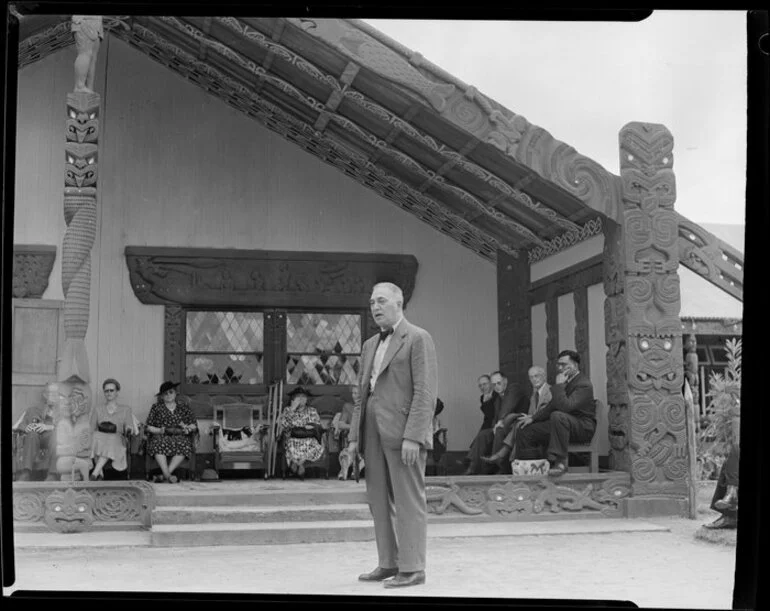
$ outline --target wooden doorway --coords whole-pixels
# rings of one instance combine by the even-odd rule
[[[58,369],[64,342],[63,317],[63,301],[57,300],[29,299],[12,299],[12,332],[13,342],[12,365],[12,423],[16,423],[27,408],[39,404],[42,400],[41,393],[46,383],[57,380]]]

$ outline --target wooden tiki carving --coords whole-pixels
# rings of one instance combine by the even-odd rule
[[[91,274],[91,250],[95,241],[97,213],[96,198],[98,167],[98,149],[100,96],[95,93],[81,92],[67,94],[67,107],[65,159],[64,212],[66,227],[62,247],[62,283],[64,295],[64,323],[65,343],[59,376],[61,380],[78,379],[83,382],[90,383],[90,374],[84,341],[89,321]]]
[[[686,495],[688,478],[685,411],[682,390],[684,376],[678,269],[678,219],[673,207],[676,195],[673,167],[673,137],[663,125],[630,123],[620,131],[620,162],[623,191],[620,252],[623,263],[624,322],[617,326],[626,332],[625,359],[619,357],[615,368],[625,360],[627,369],[629,445],[633,491],[635,495]],[[619,406],[611,418],[621,419]]]

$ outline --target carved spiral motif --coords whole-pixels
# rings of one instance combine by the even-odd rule
[[[118,521],[130,521],[139,519],[139,514],[137,507],[139,500],[136,495],[132,491],[122,490],[98,490],[93,493],[94,499],[94,515],[98,520],[111,522]]]
[[[32,492],[28,493],[20,492],[13,492],[13,517],[14,521],[27,522],[38,522],[43,520],[45,510],[43,497],[41,494]]]
[[[662,472],[667,479],[676,481],[686,479],[688,472],[688,467],[687,460],[683,458],[674,458],[666,461],[662,466]]]
[[[685,430],[686,422],[686,415],[684,401],[682,397],[670,397],[662,403],[659,409],[660,419],[673,434]]]
[[[634,480],[642,482],[649,482],[654,479],[657,471],[657,467],[654,461],[648,457],[641,457],[633,460],[632,473]]]
[[[651,302],[655,293],[653,284],[649,278],[645,277],[628,277],[627,282],[627,295],[633,306],[643,306]]]
[[[462,96],[455,99],[450,105],[447,111],[462,127],[475,134],[477,130],[481,130],[488,122],[478,105],[474,102]]]
[[[677,217],[673,210],[662,210],[653,214],[651,218],[655,242],[658,247],[665,248],[676,248],[679,234]]]
[[[642,433],[649,431],[654,427],[658,419],[658,407],[645,398],[636,395],[633,399],[633,406],[631,409],[631,419],[635,431]]]
[[[658,276],[655,283],[657,288],[655,298],[656,304],[660,304],[664,308],[664,312],[671,316],[678,316],[679,312],[670,311],[674,308],[679,308],[680,304],[680,279],[678,274],[673,273],[671,274],[663,274]]]

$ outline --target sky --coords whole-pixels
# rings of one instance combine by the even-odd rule
[[[746,105],[746,16],[744,11],[655,11],[648,19],[638,23],[604,22],[365,20],[369,24],[436,65],[540,127],[615,174],[619,174],[618,134],[625,124],[635,121],[665,124],[674,137],[674,167],[677,189],[676,210],[697,223],[745,224]]]

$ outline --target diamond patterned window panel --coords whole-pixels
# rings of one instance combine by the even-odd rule
[[[362,338],[362,319],[360,314],[340,313],[288,313],[286,319],[287,360],[286,365],[286,381],[290,384],[315,385],[348,385],[356,383],[360,369]]]
[[[262,312],[191,311],[187,311],[186,324],[186,382],[193,384],[262,384],[264,380],[264,318]]]

